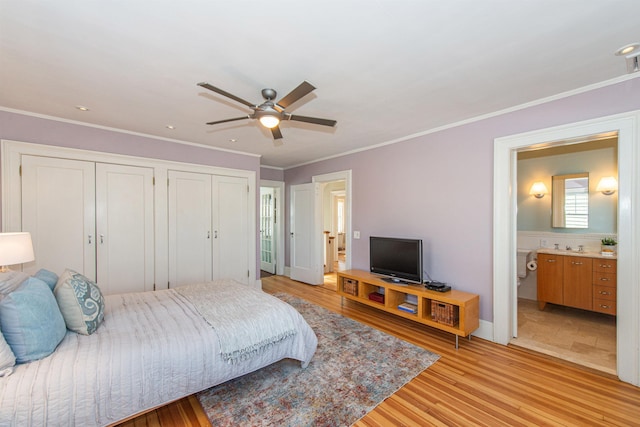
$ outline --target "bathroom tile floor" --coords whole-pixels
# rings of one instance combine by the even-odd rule
[[[518,299],[518,337],[513,339],[510,344],[523,347],[615,375],[616,371],[616,320],[614,316],[549,304],[541,312],[538,308],[537,301]]]

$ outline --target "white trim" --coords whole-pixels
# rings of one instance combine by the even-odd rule
[[[630,74],[579,88],[529,102],[459,121],[405,136],[377,144],[352,150],[294,165],[285,167],[285,170],[307,165],[348,155],[370,150],[389,145],[402,142],[427,135],[494,117],[521,110],[553,101],[569,97],[612,85],[636,78],[640,78],[640,75],[634,74]]]
[[[284,271],[285,251],[284,247],[285,239],[284,208],[285,182],[281,181],[265,180],[260,180],[260,187],[267,187],[275,189],[276,205],[275,203],[276,215],[276,233],[277,237],[276,248],[276,268],[275,275],[281,275]]]
[[[352,253],[352,170],[346,170],[314,176],[312,178],[312,182],[325,183],[334,181],[345,180],[345,210],[347,217],[345,224],[345,240],[346,250],[345,255],[346,259],[345,266],[346,269],[351,269]],[[317,208],[322,210],[322,205]]]
[[[637,309],[640,304],[640,205],[640,110],[626,113],[495,139],[494,144],[494,245],[493,249],[494,341],[506,345],[513,336],[516,299],[516,219],[516,185],[517,151],[536,145],[555,146],[580,137],[618,131],[618,174],[619,178],[618,211],[618,254],[617,345],[617,361],[618,375],[621,380],[636,385],[640,385],[640,315]]]
[[[253,153],[245,152],[206,145],[207,144],[196,143],[155,135],[131,131],[118,128],[104,126],[90,123],[67,119],[31,112],[3,107],[0,106],[0,111],[18,114],[33,117],[64,123],[87,127],[119,133],[147,138],[185,145],[193,146],[212,150],[254,157],[262,157],[262,155]]]
[[[153,168],[155,181],[154,192],[155,205],[154,209],[155,257],[155,281],[156,289],[166,289],[168,282],[168,201],[167,181],[169,170],[248,178],[248,227],[250,235],[247,254],[250,281],[257,277],[256,270],[258,259],[258,253],[256,249],[257,235],[256,171],[250,170],[234,169],[139,157],[62,147],[6,140],[2,140],[0,149],[2,164],[2,231],[20,231],[22,226],[21,221],[21,189],[19,171],[22,155],[31,155],[127,165]]]

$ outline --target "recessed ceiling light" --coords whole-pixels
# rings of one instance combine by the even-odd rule
[[[640,43],[633,43],[624,46],[616,50],[615,55],[620,56],[627,55],[639,49],[640,49]]]
[[[75,107],[77,109],[81,111],[89,111],[89,108],[81,105],[79,105]]]
[[[167,125],[165,126],[167,129],[174,130],[175,128],[175,126],[173,125]]]
[[[234,143],[237,142],[237,139],[231,138],[233,139],[229,139],[229,143],[230,142]]]

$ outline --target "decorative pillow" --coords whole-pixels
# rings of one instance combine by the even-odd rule
[[[53,292],[58,280],[58,276],[55,273],[45,269],[40,269],[35,273],[34,277],[35,277],[41,280],[47,284]]]
[[[17,363],[29,362],[43,358],[52,353],[66,334],[66,329],[64,320],[49,286],[37,278],[30,277],[15,290],[0,301],[0,328],[5,338],[16,358]]]
[[[22,271],[17,271],[9,270],[8,272],[0,273],[0,299],[16,289],[30,276]]]
[[[13,371],[13,366],[15,366],[16,360],[15,356],[12,351],[10,347],[6,341],[3,335],[0,330],[0,377],[6,376],[10,375]]]
[[[68,329],[81,334],[88,335],[94,333],[102,322],[104,317],[104,301],[100,290],[96,284],[82,275],[72,270],[68,269],[60,276],[54,290],[55,297],[57,301],[65,321]]]

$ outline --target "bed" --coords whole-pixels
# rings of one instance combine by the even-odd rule
[[[43,359],[14,366],[13,374],[0,378],[0,425],[69,426],[110,425],[127,418],[251,372],[285,358],[300,360],[302,369],[307,366],[316,350],[317,342],[315,334],[297,311],[275,297],[230,280],[222,280],[168,290],[104,296],[104,320],[92,335],[82,335],[68,330],[53,353]]]

